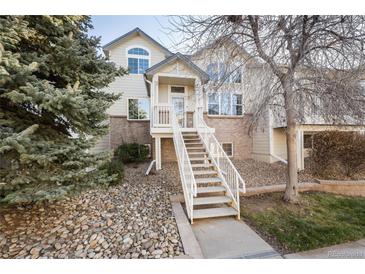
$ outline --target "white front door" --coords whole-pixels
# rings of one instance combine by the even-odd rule
[[[181,127],[185,127],[185,101],[183,96],[176,96],[172,95],[171,100],[172,98],[172,105],[174,109],[177,116],[178,121]]]

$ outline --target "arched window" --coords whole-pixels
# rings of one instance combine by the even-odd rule
[[[133,48],[128,50],[128,54],[141,55],[149,56],[149,54],[147,50],[140,48]]]
[[[138,47],[133,47],[135,48],[128,49],[127,53],[128,63],[128,69],[130,74],[143,74],[145,71],[149,66],[149,62],[150,54],[148,50]]]

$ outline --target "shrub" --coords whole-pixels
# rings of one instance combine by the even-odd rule
[[[108,175],[111,175],[116,174],[118,180],[122,179],[124,175],[124,165],[122,161],[119,158],[115,157],[107,164],[106,168]]]
[[[119,146],[118,147],[114,152],[114,156],[121,160],[124,163],[140,162],[144,161],[148,158],[149,152],[149,147],[146,145],[139,144],[135,143],[130,143],[132,144],[123,144]]]
[[[311,156],[312,160],[311,168],[315,174],[328,179],[333,179],[345,176],[356,178],[356,175],[361,173],[365,163],[365,135],[357,132],[326,131],[328,132],[322,132],[314,134],[313,149]]]

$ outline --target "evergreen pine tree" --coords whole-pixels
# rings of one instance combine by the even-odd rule
[[[115,67],[113,63],[109,62],[98,52],[100,39],[88,36],[87,31],[92,28],[90,16],[0,16],[0,200],[13,203],[56,198],[63,194],[76,190],[86,185],[107,184],[115,179],[115,175],[109,174],[100,167],[111,157],[107,153],[97,154],[88,153],[89,148],[94,145],[96,139],[107,133],[108,125],[104,122],[107,118],[106,109],[119,97],[105,91],[105,87],[117,77],[127,73],[124,69]]]

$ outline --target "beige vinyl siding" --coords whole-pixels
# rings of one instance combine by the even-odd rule
[[[186,89],[187,89],[186,94],[187,92],[187,100],[186,111],[195,111],[195,88],[192,86],[187,86]]]
[[[150,54],[151,62],[150,67],[160,62],[166,58],[162,50],[147,40],[138,35],[129,38],[119,43],[114,45],[111,49],[109,55],[110,60],[118,65],[123,67],[127,67],[127,48],[136,47],[140,46],[149,50]]]
[[[168,102],[168,85],[166,84],[161,84],[160,86],[159,84],[158,91],[158,102],[161,103],[167,104]]]
[[[127,116],[127,98],[148,98],[146,86],[143,75],[135,74],[130,74],[118,78],[106,89],[110,92],[122,94],[122,97],[111,106],[107,111],[108,115],[119,116]],[[127,68],[128,63],[127,58],[127,49],[131,47],[142,47],[148,49],[150,53],[150,61],[149,66],[152,66],[160,62],[165,59],[164,53],[156,46],[147,40],[138,35],[136,35],[113,46],[110,50],[109,58],[113,62],[122,67]]]
[[[197,77],[196,73],[189,67],[187,66],[183,63],[179,61],[176,61],[164,66],[159,70],[159,73],[163,73],[174,74],[178,75],[187,76],[193,78]]]
[[[127,116],[127,98],[148,98],[146,87],[143,79],[143,75],[129,75],[124,78],[117,78],[113,83],[109,85],[108,90],[113,93],[122,94],[121,98],[114,103],[107,111],[108,114],[114,116]]]
[[[286,133],[284,128],[273,129],[272,139],[273,153],[273,154],[282,158],[286,160],[287,158],[286,138]]]
[[[257,126],[253,131],[252,136],[252,158],[256,160],[270,162],[271,159],[270,154],[270,133],[269,116],[268,118],[269,113],[267,111],[267,113],[264,117],[260,118],[259,122]]]
[[[302,125],[298,128],[300,129],[304,132],[326,131],[336,130],[343,131],[365,131],[365,124],[364,126],[348,125]]]
[[[110,150],[110,134],[109,134],[102,136],[98,141],[93,148],[91,148],[90,152],[93,153],[98,153]]]

